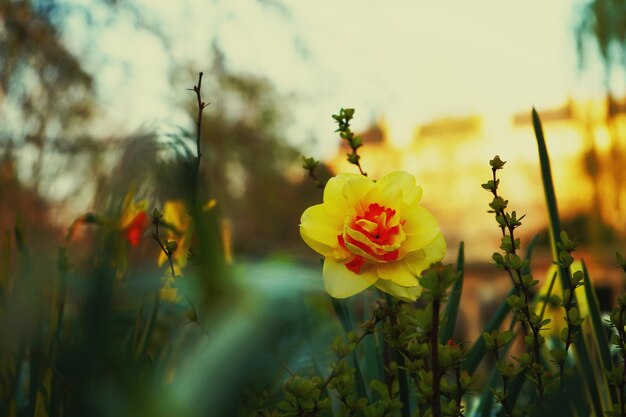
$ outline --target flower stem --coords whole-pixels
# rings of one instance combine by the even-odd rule
[[[432,327],[430,345],[431,343],[431,351],[433,382],[432,417],[441,417],[440,388],[440,373],[438,359],[439,351],[438,353],[439,343],[439,323],[440,299],[434,298],[432,306]]]

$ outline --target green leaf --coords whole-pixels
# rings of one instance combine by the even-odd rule
[[[354,332],[356,328],[356,322],[351,311],[346,304],[348,300],[342,300],[331,298],[333,307],[346,333]],[[351,355],[352,363],[355,369],[355,377],[357,393],[357,397],[367,397],[367,393],[365,388],[365,384],[362,373],[360,369],[358,358],[354,350]]]
[[[445,343],[449,340],[453,338],[454,331],[458,314],[462,290],[464,275],[464,242],[460,241],[457,259],[456,270],[458,277],[455,281],[448,300],[445,311],[445,323],[441,330],[440,337],[441,343]]]
[[[561,243],[561,228],[553,182],[552,179],[550,163],[542,127],[539,115],[533,107],[532,114],[533,125],[537,142],[544,194],[548,211],[549,222],[550,242],[552,251],[553,261],[558,263],[558,248]],[[568,279],[568,270],[559,264],[559,273],[562,286],[565,290],[570,287],[570,283]]]
[[[558,262],[558,248],[561,243],[560,238],[561,232],[561,228],[551,172],[550,163],[540,118],[536,110],[533,107],[532,112],[533,125],[537,142],[541,171],[544,194],[548,211],[551,249],[554,262]],[[597,416],[601,416],[603,413],[599,391],[601,388],[597,383],[593,369],[592,363],[592,359],[585,343],[585,338],[579,337],[574,341],[574,345],[578,354],[579,361],[586,385],[588,386],[594,411]],[[569,270],[562,265],[559,265],[559,274],[563,288],[567,289],[571,286],[568,278]],[[571,296],[576,297],[575,291]]]
[[[375,379],[371,381],[369,385],[371,389],[377,393],[382,399],[389,399],[389,393],[387,385],[378,380]]]
[[[463,368],[472,376],[487,352],[484,340],[481,335],[475,342],[468,353],[467,358],[463,364]],[[502,302],[495,313],[484,329],[484,332],[490,332],[501,327],[502,323],[508,315],[511,309],[510,305],[508,303]],[[514,288],[509,291],[509,296],[515,294],[515,290]]]
[[[600,311],[599,304],[584,261],[583,260],[582,265],[584,278],[583,283],[589,312],[589,316],[596,346],[600,355],[600,359],[602,364],[602,368],[607,370],[612,368],[611,354],[609,348],[609,343]],[[607,383],[605,376],[604,379],[604,386],[608,387],[612,403],[617,402],[617,394],[616,387]]]

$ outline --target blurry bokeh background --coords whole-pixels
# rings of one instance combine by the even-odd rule
[[[619,285],[613,259],[614,250],[624,248],[626,236],[626,4],[619,0],[533,0],[513,5],[495,1],[384,2],[365,0],[308,2],[281,0],[187,0],[174,2],[142,0],[12,0],[0,2],[0,231],[8,233],[19,219],[32,245],[55,249],[72,220],[84,212],[101,210],[115,196],[133,194],[156,204],[178,196],[172,168],[185,146],[178,141],[181,132],[193,130],[194,95],[187,91],[204,71],[204,97],[211,103],[204,113],[205,176],[211,180],[210,197],[216,198],[225,227],[230,231],[235,263],[287,258],[308,271],[316,271],[318,258],[299,238],[298,225],[302,211],[322,198],[301,167],[302,154],[321,159],[320,177],[356,169],[347,164],[331,115],[343,107],[356,107],[354,130],[363,134],[362,164],[373,179],[398,168],[414,173],[424,189],[423,204],[438,216],[449,246],[449,261],[454,259],[459,241],[465,240],[469,273],[463,307],[472,323],[483,321],[510,283],[488,263],[499,242],[499,231],[486,207],[491,198],[480,186],[490,175],[488,160],[498,153],[507,163],[502,179],[503,193],[514,209],[527,215],[521,238],[524,243],[539,232],[538,279],[550,265],[545,209],[530,115],[533,105],[542,115],[564,228],[583,243],[577,257],[585,257],[598,287],[604,287],[608,303]],[[479,328],[474,325],[465,337],[474,338]]]

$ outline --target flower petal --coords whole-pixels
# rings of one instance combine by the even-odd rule
[[[394,283],[403,287],[413,287],[419,284],[416,276],[405,262],[400,261],[377,265],[377,273],[380,278]]]
[[[403,260],[409,268],[415,275],[419,275],[434,263],[442,260],[445,255],[446,247],[446,243],[443,236],[440,232],[433,242],[420,250],[407,254]]]
[[[423,248],[426,253],[426,258],[431,260],[431,264],[443,260],[446,252],[447,245],[444,237],[442,233],[439,233],[433,242]]]
[[[399,299],[409,302],[413,302],[421,295],[422,291],[422,287],[418,285],[414,287],[404,287],[397,285],[392,282],[387,280],[379,279],[374,285],[382,291],[391,295]]]
[[[345,214],[354,214],[361,215],[366,212],[369,206],[369,202],[364,198],[371,190],[375,188],[375,183],[363,176],[357,176],[350,179],[343,185],[342,193],[346,201],[348,210],[351,210]]]
[[[327,208],[327,211],[332,215],[336,215],[345,217],[350,211],[346,198],[343,193],[344,185],[349,181],[356,179],[360,179],[362,176],[358,174],[347,173],[343,173],[329,179],[324,189],[323,201]]]
[[[380,187],[384,188],[391,184],[397,184],[402,190],[403,200],[406,205],[418,204],[422,196],[422,188],[416,185],[416,181],[414,176],[404,171],[397,171],[386,175],[379,179],[376,184]]]
[[[410,208],[403,215],[405,222],[403,226],[403,230],[406,235],[406,239],[402,245],[402,249],[404,253],[412,252],[423,248],[434,240],[440,232],[439,226],[434,216],[426,209],[419,205]]]
[[[339,247],[338,237],[342,232],[342,222],[338,225],[331,222],[330,223],[325,204],[321,204],[312,206],[305,210],[301,218],[300,231],[301,236],[308,245],[317,252],[326,257],[337,257],[344,258],[350,255],[346,249]]]
[[[356,274],[347,268],[343,262],[338,262],[327,258],[324,263],[323,272],[324,285],[327,292],[334,298],[345,298],[361,292],[369,287],[379,279],[372,269],[363,268],[360,274]]]

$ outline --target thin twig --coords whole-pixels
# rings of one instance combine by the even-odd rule
[[[197,191],[198,180],[199,176],[200,166],[200,160],[202,155],[201,148],[201,139],[203,111],[210,103],[205,103],[202,99],[201,94],[202,80],[203,76],[203,72],[199,72],[198,81],[197,85],[194,85],[192,89],[189,89],[196,94],[197,104],[196,132],[196,142],[197,152],[195,164],[195,173],[194,196]]]

